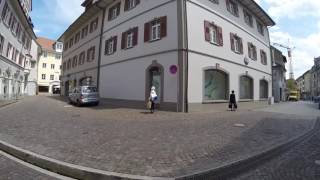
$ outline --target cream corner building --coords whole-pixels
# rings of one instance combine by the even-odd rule
[[[42,53],[39,59],[38,68],[38,84],[39,92],[42,93],[59,94],[60,92],[60,79],[61,71],[62,51],[63,47],[62,43],[56,41],[41,37],[40,36],[37,40],[37,41],[41,46],[43,52]]]

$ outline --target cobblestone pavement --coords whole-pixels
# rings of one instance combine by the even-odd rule
[[[286,153],[268,162],[248,171],[248,172],[231,179],[230,180],[284,180],[319,180],[320,178],[320,131],[316,135],[302,143],[297,146]]]
[[[286,142],[289,138],[294,138],[311,129],[316,120],[305,116],[289,115],[266,112],[250,111],[211,113],[193,113],[189,114],[165,112],[157,112],[152,115],[147,113],[142,110],[111,107],[84,107],[80,108],[71,106],[55,98],[45,97],[30,97],[20,102],[0,109],[0,139],[17,146],[37,153],[52,158],[75,164],[110,171],[138,175],[170,177],[184,175],[224,165],[239,159],[243,159],[279,144]]]
[[[5,157],[0,154],[0,179],[3,180],[57,180],[57,179],[43,174],[24,166],[20,164]]]

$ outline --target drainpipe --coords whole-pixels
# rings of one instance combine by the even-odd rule
[[[102,56],[101,55],[102,51],[103,35],[104,24],[105,18],[106,7],[99,7],[97,4],[96,8],[97,7],[101,10],[102,10],[103,15],[102,17],[102,21],[101,25],[100,34],[99,41],[100,39],[99,46],[98,62],[97,71],[97,88],[99,92],[100,90],[99,91],[100,83],[100,74],[101,60]]]

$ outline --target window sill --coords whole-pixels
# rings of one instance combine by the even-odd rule
[[[159,38],[157,39],[149,40],[148,42],[150,43],[155,42],[161,40],[161,38]]]
[[[115,52],[111,52],[113,53],[105,53],[106,56],[109,56],[115,54]]]
[[[241,55],[243,54],[239,52],[233,51],[235,54]]]
[[[210,44],[217,46],[222,46],[218,44],[219,43],[211,42],[209,41]]]
[[[107,20],[109,21],[112,21],[116,19],[117,19],[118,16],[114,17],[111,18]]]
[[[136,5],[132,7],[131,7],[124,11],[126,12],[131,11],[131,10],[136,8],[138,6]]]

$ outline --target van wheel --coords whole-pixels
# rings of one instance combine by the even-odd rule
[[[81,107],[81,104],[79,100],[78,99],[76,105],[79,107]]]

